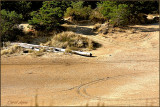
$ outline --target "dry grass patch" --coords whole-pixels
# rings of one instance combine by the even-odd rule
[[[65,50],[65,53],[72,53],[72,49],[69,47],[68,46]]]
[[[11,47],[7,49],[1,50],[1,55],[5,55],[10,54],[19,53],[24,49],[22,47],[15,45],[13,46],[11,46]]]
[[[102,24],[98,23],[94,25],[93,30],[96,31],[102,26],[100,25]]]
[[[69,48],[73,50],[78,50],[88,48],[86,49],[92,50],[96,48],[97,47],[97,43],[96,43],[93,41],[85,37],[83,37],[80,35],[73,32],[64,32],[60,33],[56,35],[53,36],[53,38],[44,44],[43,45],[56,47],[61,48]]]
[[[39,57],[45,54],[44,53],[43,51],[33,51],[32,55],[36,57]]]
[[[4,42],[3,45],[3,47],[9,47],[11,44],[9,41],[8,42]]]
[[[31,55],[35,57],[39,57],[44,55],[46,51],[46,49],[44,48],[40,48],[40,50],[38,51],[33,50],[29,50],[29,53],[33,53]]]

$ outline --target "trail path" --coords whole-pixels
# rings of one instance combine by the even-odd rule
[[[110,33],[107,35],[102,35],[94,34],[91,30],[92,26],[80,26],[74,27],[74,25],[70,25],[76,33],[81,34],[93,40],[102,44],[103,45],[95,50],[91,51],[95,57],[85,57],[73,55],[55,54],[51,56],[46,56],[38,58],[35,58],[27,56],[20,56],[2,57],[1,73],[2,103],[3,106],[23,106],[21,105],[31,106],[35,105],[35,96],[37,92],[38,98],[38,105],[43,106],[43,105],[48,106],[52,105],[55,106],[75,105],[79,106],[83,105],[84,106],[88,105],[91,106],[101,105],[108,106],[159,106],[159,28],[158,24],[154,24],[150,25],[142,25],[130,26],[137,31],[134,33],[129,33],[129,29],[124,32],[120,32]]]

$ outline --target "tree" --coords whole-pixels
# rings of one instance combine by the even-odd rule
[[[124,1],[125,4],[127,4],[130,10],[132,15],[137,15],[135,14],[143,13],[148,14],[154,12],[152,11],[157,11],[158,14],[158,10],[160,9],[158,9],[159,5],[158,1]]]
[[[128,21],[128,17],[130,12],[128,8],[128,5],[124,4],[120,4],[119,2],[111,1],[104,1],[99,3],[98,4],[98,9],[101,14],[103,14],[103,16],[107,18],[109,22],[110,21],[113,25],[119,25],[117,26],[121,25],[125,25]]]
[[[76,1],[78,2],[73,2],[71,3],[71,7],[67,8],[67,9],[65,13],[65,17],[69,17],[70,16],[75,20],[85,20],[89,19],[90,15],[92,11],[91,6],[90,5],[86,6],[84,6],[84,1]]]
[[[119,4],[116,9],[115,7],[112,12],[107,15],[111,18],[110,19],[112,24],[120,26],[121,24],[122,26],[128,24],[128,19],[130,11],[127,9],[129,7],[125,4]]]
[[[18,14],[14,11],[10,11],[12,12],[8,11],[4,10],[6,9],[2,9],[0,15],[1,13],[1,23],[0,27],[1,31],[1,37],[2,41],[13,40],[11,39],[15,38],[15,34],[12,32],[14,32],[15,24],[19,24],[21,22],[22,16],[21,14]]]
[[[32,10],[31,5],[32,7],[32,3],[28,1],[2,1],[2,9],[4,9],[8,11],[14,11],[18,14],[22,14],[23,15],[23,19],[21,20],[26,21],[29,19],[30,15],[29,14]]]
[[[40,9],[41,10],[35,11],[34,10],[31,14],[32,17],[31,20],[28,21],[31,26],[32,24],[34,28],[39,31],[47,31],[47,32],[52,30],[57,27],[61,25],[60,24],[64,21],[62,21],[64,13],[64,12],[69,4],[67,3],[69,2],[60,1],[62,2],[54,1],[45,1]]]
[[[149,22],[147,18],[146,14],[158,13],[158,1],[122,1],[124,2],[120,2],[125,4],[128,5],[128,10],[130,10],[129,18],[128,19],[130,24],[145,24]]]

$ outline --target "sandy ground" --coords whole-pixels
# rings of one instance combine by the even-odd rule
[[[86,35],[81,31],[88,30],[94,26],[77,26],[83,29],[75,32],[81,33],[85,36],[90,38],[97,42],[101,43],[103,45],[96,50],[91,51],[94,57],[86,57],[75,55],[64,55],[63,53],[59,53],[47,54],[41,57],[32,57],[28,55],[23,55],[19,56],[13,55],[9,57],[3,56],[1,58],[1,90],[2,106],[33,106],[37,104],[40,106],[63,106],[67,105],[82,106],[92,106],[94,105],[101,106],[99,105],[108,106],[159,106],[159,24],[154,24],[150,25],[142,25],[130,26],[135,30],[135,34],[127,30],[124,32],[120,32],[110,33],[107,35],[102,35],[92,34]]]

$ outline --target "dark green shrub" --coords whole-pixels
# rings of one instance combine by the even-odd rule
[[[10,11],[6,11],[4,8],[2,11],[1,9],[1,23],[0,27],[1,33],[1,40],[4,41],[11,41],[16,40],[17,35],[21,35],[22,34],[22,30],[18,29],[17,29],[15,25],[20,23],[22,18],[22,15],[21,14],[17,14],[15,11],[11,11],[10,13]]]
[[[105,17],[96,9],[92,10],[92,11],[89,18],[92,22],[97,23],[105,23],[103,22],[107,21],[106,17]]]
[[[114,25],[119,25],[117,26],[121,25],[124,25],[128,23],[128,17],[130,12],[128,8],[128,5],[126,4],[120,4],[114,1],[105,1],[98,3],[98,9],[101,14],[105,17]]]
[[[30,15],[28,14],[32,11],[32,7],[31,7],[32,5],[31,1],[2,1],[2,5],[1,8],[6,10],[9,11],[14,11],[18,14],[22,14],[23,18],[23,19],[21,20],[26,21],[29,19]]]
[[[32,25],[34,28],[35,29],[39,31],[48,31],[46,32],[50,31],[59,26],[63,23],[62,19],[63,19],[64,12],[68,5],[68,3],[66,2],[58,1],[60,2],[56,1],[45,1],[44,3],[43,1],[43,6],[41,7],[39,11],[34,11],[31,13],[32,19],[28,21],[30,25]]]

